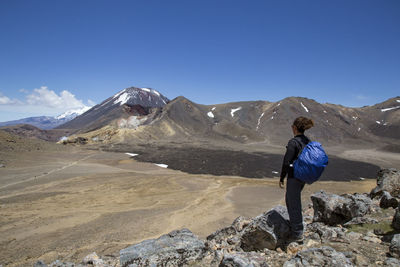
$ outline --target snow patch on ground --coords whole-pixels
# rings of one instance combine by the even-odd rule
[[[280,173],[276,171],[272,171],[273,174],[278,174]]]
[[[400,103],[400,100],[396,100],[396,101]]]
[[[66,136],[64,136],[60,138],[59,141],[60,142],[67,141],[68,139],[68,137]]]
[[[305,105],[301,102],[302,103],[300,103],[303,108],[304,108],[306,112],[310,112],[309,111]]]
[[[206,114],[211,118],[214,118],[214,115],[211,111]]]
[[[168,168],[168,165],[164,164],[155,164],[155,165],[160,167],[163,168]]]
[[[213,111],[217,108],[215,107],[213,107],[212,110]]]
[[[234,117],[234,113],[242,109],[242,107],[239,107],[235,109],[231,109],[231,116]]]
[[[325,110],[322,112],[327,113],[327,111]]]
[[[353,120],[357,120],[358,118],[359,117],[353,116],[352,115]]]
[[[359,132],[361,129],[361,127],[359,127],[358,130]]]
[[[114,100],[114,104],[120,103],[120,105],[122,105],[126,103],[129,99],[130,98],[128,93],[125,92],[121,94],[115,102]]]
[[[377,124],[381,124],[381,122],[380,121],[376,121]]]
[[[391,110],[397,109],[400,108],[400,106],[396,106],[398,107],[387,108],[385,109],[381,109],[381,112],[385,112]]]
[[[140,154],[130,153],[125,153],[125,154],[130,156],[133,157],[137,156]]]

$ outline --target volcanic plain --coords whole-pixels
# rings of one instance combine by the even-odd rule
[[[284,204],[284,190],[278,187],[278,178],[284,147],[254,147],[250,145],[239,147],[231,151],[213,146],[184,146],[169,148],[165,146],[115,147],[109,152],[100,147],[87,149],[78,146],[49,144],[45,142],[33,141],[19,145],[26,140],[7,136],[2,139],[0,162],[3,166],[0,170],[0,263],[4,266],[31,266],[39,259],[49,263],[57,259],[77,262],[92,252],[118,257],[119,250],[142,240],[158,237],[175,229],[188,228],[202,238],[219,228],[230,224],[238,216],[253,217],[279,204]],[[375,171],[380,167],[400,167],[400,154],[373,150],[346,150],[333,148],[328,150],[337,158],[334,169],[339,169],[344,166],[352,166],[354,173],[346,179],[346,173],[336,172],[338,179],[326,179],[306,187],[303,193],[303,206],[310,202],[309,196],[320,189],[333,193],[369,192],[376,184],[376,180],[357,176],[357,168],[370,170],[370,178],[375,177]],[[245,164],[251,162],[251,167],[238,168],[238,172],[228,172],[235,165]],[[173,165],[174,169],[160,167],[154,163]],[[255,178],[250,178],[253,174],[244,170],[254,171]],[[202,166],[204,171],[194,172]],[[219,168],[228,171],[216,172]],[[218,168],[225,165],[229,167]]]

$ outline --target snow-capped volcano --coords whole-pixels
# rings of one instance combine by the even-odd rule
[[[55,117],[58,120],[65,120],[64,123],[75,118],[76,117],[84,113],[90,109],[92,107],[86,106],[79,109],[75,109],[67,111],[64,113]]]
[[[129,87],[120,91],[99,104],[93,107],[85,113],[66,123],[57,128],[70,129],[80,129],[78,130],[87,129],[95,129],[103,126],[115,120],[123,118],[127,118],[133,115],[143,115],[147,114],[149,109],[154,108],[163,108],[170,100],[154,89],[148,88]]]

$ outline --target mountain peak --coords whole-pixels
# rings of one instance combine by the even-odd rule
[[[171,101],[153,88],[146,88],[130,87],[120,91],[76,118],[59,127],[60,128],[72,129],[88,131],[89,130],[96,129],[119,119],[123,118],[125,119],[132,115],[133,110],[139,111],[139,115],[145,110],[149,110],[153,108],[162,108]]]
[[[113,96],[107,103],[113,101],[113,104],[118,104],[121,106],[125,104],[132,105],[139,104],[143,106],[156,107],[161,107],[165,105],[169,102],[169,99],[164,96],[157,91],[151,88],[144,88],[130,87],[125,89],[124,89]]]

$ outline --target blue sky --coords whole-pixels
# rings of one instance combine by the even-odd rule
[[[182,95],[200,104],[209,104],[249,100],[277,101],[290,96],[302,96],[325,102],[354,106],[370,105],[400,95],[400,0],[357,0],[314,1],[308,0],[222,1],[134,1],[81,1],[42,1],[2,0],[0,4],[0,121],[39,115],[56,115],[66,110],[100,102],[129,86],[148,87],[156,89],[171,99]]]

